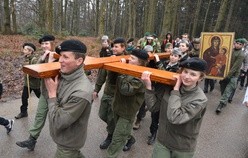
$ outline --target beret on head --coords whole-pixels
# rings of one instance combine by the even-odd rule
[[[147,45],[142,49],[145,50],[147,52],[153,52],[153,47],[151,45]]]
[[[191,69],[197,71],[205,72],[206,68],[207,70],[207,65],[206,61],[197,57],[194,57],[190,58],[181,62],[180,67]]]
[[[244,44],[247,43],[247,40],[244,38],[239,38],[234,41],[237,42]]]
[[[125,39],[121,37],[116,38],[113,42],[113,44],[121,43],[125,43]]]
[[[128,39],[127,43],[133,42],[134,40],[134,38],[129,38],[131,39]]]
[[[87,51],[87,46],[86,48],[85,44],[78,40],[67,40],[63,42],[58,46],[57,46],[55,50],[56,52],[56,53],[60,54],[60,52],[65,51],[69,51],[83,53],[85,54]]]
[[[56,38],[52,35],[45,35],[39,39],[39,43],[41,44],[43,42],[50,41],[54,41],[55,39]]]
[[[34,44],[30,43],[24,43],[23,45],[23,49],[25,46],[28,46],[32,48],[34,52],[35,50],[36,52],[36,48]]]
[[[140,59],[144,60],[148,60],[149,56],[147,52],[145,50],[135,49],[133,50],[132,50],[131,54],[139,58]]]
[[[172,54],[180,56],[182,56],[182,52],[179,48],[175,48],[172,50]]]
[[[173,44],[171,43],[166,43],[165,48],[167,48]]]
[[[150,34],[150,32],[147,32],[143,35],[145,36],[149,36]]]

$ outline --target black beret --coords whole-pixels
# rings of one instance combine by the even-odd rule
[[[134,38],[129,38],[131,39],[128,39],[127,43],[133,42],[134,40]]]
[[[125,39],[121,37],[116,38],[113,42],[113,44],[121,43],[125,43]]]
[[[182,67],[198,71],[200,71],[204,72],[207,68],[207,62],[204,60],[197,57],[194,57],[190,58],[181,62],[180,67]]]
[[[58,46],[56,47],[55,51],[59,54],[61,53],[59,52],[65,51],[69,51],[82,53],[86,53],[87,51],[87,46],[86,48],[85,44],[78,40],[67,40],[63,42]]]
[[[24,43],[23,45],[23,49],[25,46],[28,46],[32,48],[33,48],[34,51],[36,51],[36,48],[34,44],[30,43]]]
[[[54,41],[55,39],[56,38],[52,35],[45,35],[39,39],[39,43],[41,44],[43,42],[50,41]]]
[[[147,52],[145,50],[135,49],[133,50],[132,50],[131,54],[139,58],[140,59],[144,60],[148,60],[149,56]]]

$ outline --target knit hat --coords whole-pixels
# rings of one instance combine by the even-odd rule
[[[67,40],[63,42],[57,47],[56,47],[55,51],[59,54],[61,53],[59,52],[65,51],[69,51],[83,53],[85,54],[87,51],[87,46],[86,48],[85,44],[78,40]]]
[[[135,49],[133,50],[132,50],[131,54],[139,58],[140,59],[144,60],[148,60],[149,56],[147,52],[145,50]]]
[[[32,51],[36,51],[36,49],[35,45],[32,44],[32,43],[25,43],[23,44],[23,48],[26,46],[28,46],[32,48],[34,50]]]
[[[204,72],[207,68],[207,62],[204,60],[197,57],[194,57],[190,58],[181,62],[180,67],[191,69],[196,71],[200,71]]]
[[[43,42],[50,41],[54,41],[55,39],[56,38],[52,35],[45,35],[39,39],[39,43],[41,44]]]
[[[125,43],[125,39],[121,37],[116,38],[113,42],[113,44],[121,43]]]
[[[244,38],[239,38],[235,40],[236,44],[238,42],[243,44],[247,43],[247,40]]]
[[[133,42],[134,40],[134,38],[129,38],[131,39],[128,39],[127,43]]]
[[[175,48],[172,50],[172,54],[175,55],[182,56],[182,52],[179,48]]]
[[[147,52],[153,52],[153,47],[151,45],[147,45],[142,49],[145,50]]]

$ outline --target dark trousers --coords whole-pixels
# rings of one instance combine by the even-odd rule
[[[243,87],[244,87],[245,77],[246,79],[247,77],[246,85],[245,84],[246,88],[248,84],[248,77],[247,76],[248,74],[247,70],[245,73],[245,71],[241,71],[240,74],[239,78],[240,82],[240,86]]]
[[[138,114],[137,115],[137,120],[140,121],[145,117],[146,113],[145,105],[146,107],[145,100],[139,110]]]
[[[9,121],[6,119],[2,117],[0,117],[0,125],[1,125],[5,126],[9,124]]]
[[[208,88],[210,85],[210,90],[211,92],[214,88],[215,83],[214,79],[205,79],[204,84],[204,92],[208,92]]]
[[[29,96],[28,91],[28,87],[26,86],[23,87],[22,98],[22,106],[20,107],[21,113],[27,113],[28,101]],[[39,99],[41,93],[40,90],[41,89],[34,89],[30,88],[30,94],[33,90],[35,94]]]
[[[155,135],[158,129],[159,123],[159,115],[160,111],[156,111],[158,112],[152,112],[151,115],[151,119],[150,132],[153,136],[154,133]]]

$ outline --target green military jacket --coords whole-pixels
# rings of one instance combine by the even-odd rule
[[[113,102],[112,108],[115,114],[116,114],[123,118],[133,121],[135,118],[137,112],[141,106],[144,101],[144,96],[145,90],[144,83],[138,78],[132,76],[126,75],[119,75],[117,79],[117,85],[114,97]]]
[[[39,89],[40,87],[40,79],[38,78],[33,77],[29,75],[29,82],[30,88],[35,89]],[[38,59],[37,58],[34,54],[31,54],[31,55],[27,57],[26,55],[25,60],[24,66],[25,65],[27,65],[36,64]],[[28,81],[27,74],[25,74],[24,81],[24,86],[28,86]]]
[[[157,137],[157,139],[159,142],[170,150],[174,150],[184,152],[191,152],[195,151],[197,140],[199,133],[203,117],[205,113],[206,109],[207,102],[207,98],[201,88],[197,86],[190,90],[187,90],[182,86],[179,91],[173,90],[170,93],[171,87],[166,87],[164,95],[161,101],[160,110],[159,127]],[[148,107],[154,106],[157,100],[153,90],[147,90],[145,94],[145,101]]]
[[[240,72],[240,69],[242,65],[243,61],[245,57],[245,55],[243,51],[241,50],[243,49],[237,50],[234,49],[232,53],[230,68],[229,72],[227,76],[227,78],[236,77],[238,77]]]

